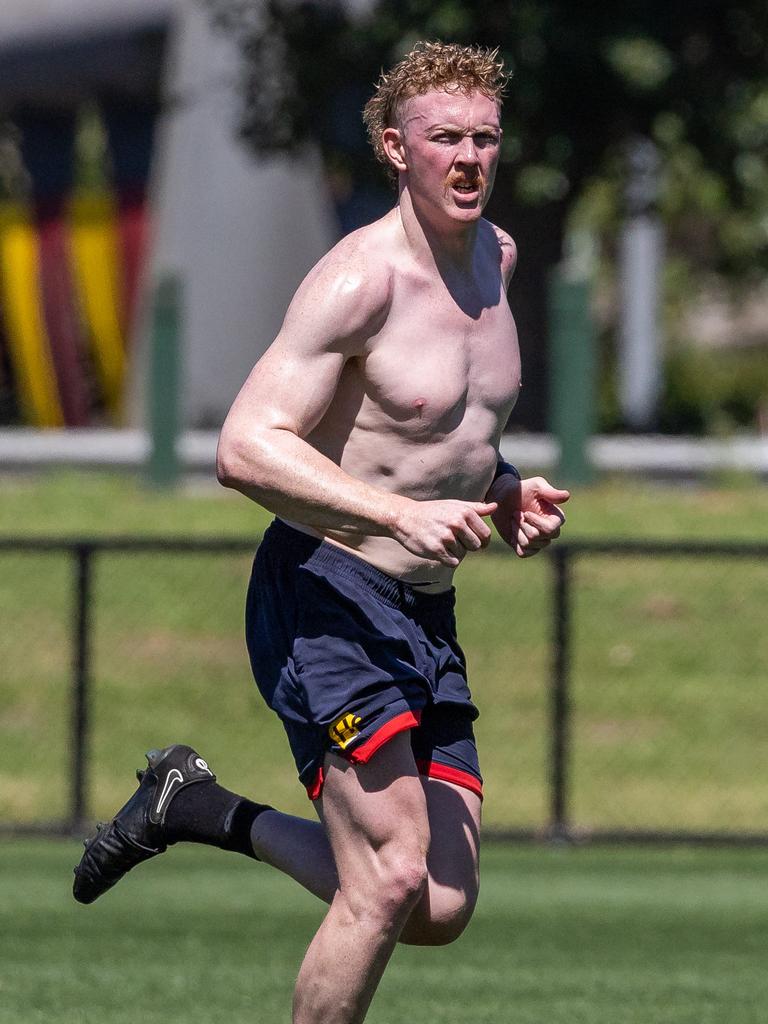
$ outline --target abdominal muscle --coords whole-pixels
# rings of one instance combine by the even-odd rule
[[[340,461],[341,468],[356,478],[372,485],[378,490],[422,501],[446,499],[482,501],[490,483],[496,458],[495,450],[488,438],[469,440],[460,428],[455,436],[424,444],[390,436],[386,445],[377,440],[376,449],[386,448],[388,457],[386,470],[373,464],[368,450],[369,434],[363,441],[352,432]],[[392,537],[349,533],[345,531],[321,530],[299,522],[285,520],[289,525],[302,532],[343,548],[387,574],[418,588],[419,592],[438,593],[451,588],[455,568],[411,553]]]

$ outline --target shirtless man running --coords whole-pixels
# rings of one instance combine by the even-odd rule
[[[375,151],[398,180],[399,203],[385,218],[346,237],[311,271],[296,293],[277,339],[252,371],[223,425],[218,456],[219,479],[277,514],[257,553],[248,599],[247,638],[254,672],[263,696],[283,721],[299,773],[318,812],[319,823],[289,816],[224,790],[196,752],[182,744],[151,752],[139,788],[128,803],[89,843],[76,873],[75,896],[90,903],[136,864],[185,839],[242,852],[283,870],[330,905],[304,960],[295,989],[293,1024],[359,1024],[397,941],[436,945],[455,940],[471,917],[478,890],[478,853],[482,784],[471,723],[477,714],[467,686],[464,659],[455,637],[452,576],[466,554],[486,547],[491,536],[486,517],[521,558],[534,554],[558,536],[568,495],[539,477],[524,480],[498,455],[500,438],[521,384],[516,330],[505,296],[517,255],[512,239],[480,216],[491,191],[499,155],[502,66],[488,50],[422,43],[381,80],[364,113]]]

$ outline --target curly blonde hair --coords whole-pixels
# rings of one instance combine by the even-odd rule
[[[436,89],[454,89],[463,93],[479,92],[501,103],[508,80],[498,49],[433,42],[420,42],[387,73],[382,71],[373,96],[364,107],[363,118],[376,158],[388,168],[391,176],[396,177],[384,150],[381,137],[384,129],[395,125],[398,109],[405,99]]]

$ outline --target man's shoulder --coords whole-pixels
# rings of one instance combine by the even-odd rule
[[[332,334],[341,331],[345,335],[368,335],[378,329],[386,316],[391,302],[395,266],[391,248],[386,243],[388,228],[381,220],[344,236],[310,271],[294,297],[291,310],[302,313],[310,308],[317,327],[326,326]]]
[[[327,274],[353,274],[361,278],[366,277],[377,283],[390,277],[394,271],[393,246],[394,232],[389,217],[385,217],[372,223],[357,229],[344,236],[318,263],[315,269]]]
[[[517,249],[515,241],[510,234],[503,229],[489,221],[483,220],[498,247],[501,268],[506,277],[511,277],[516,265],[517,257]]]
[[[388,301],[395,267],[391,246],[387,244],[389,229],[381,220],[354,231],[342,238],[315,266],[308,276],[307,281],[328,289],[338,298],[375,304]]]

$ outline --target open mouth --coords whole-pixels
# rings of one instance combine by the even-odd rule
[[[460,183],[453,183],[452,186],[453,191],[463,198],[472,199],[476,198],[479,194],[479,183],[458,182]]]

